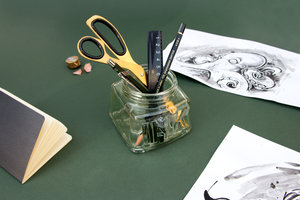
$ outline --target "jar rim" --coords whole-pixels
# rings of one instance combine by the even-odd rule
[[[176,88],[178,84],[176,76],[173,71],[169,71],[168,73],[165,81],[169,81],[171,84],[169,85],[171,86],[166,89],[158,93],[143,93],[139,91],[124,80],[122,80],[124,92],[129,94],[131,96],[143,97],[158,96],[163,96],[167,95],[172,92]]]

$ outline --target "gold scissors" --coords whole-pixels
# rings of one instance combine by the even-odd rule
[[[135,62],[132,58],[125,42],[118,30],[107,20],[103,17],[96,15],[94,15],[87,20],[86,23],[91,30],[93,31],[97,38],[90,36],[85,36],[81,38],[78,42],[77,47],[79,53],[85,58],[94,61],[102,63],[108,64],[124,78],[130,81],[135,86],[142,91],[147,88],[147,75],[143,67]],[[114,35],[118,41],[121,47],[121,50],[115,48],[110,42],[96,26],[97,23],[106,26]],[[99,55],[94,55],[87,52],[84,48],[84,43],[91,42],[97,47],[99,51]],[[106,47],[116,58],[110,56],[106,51]],[[130,75],[136,76],[136,79]]]

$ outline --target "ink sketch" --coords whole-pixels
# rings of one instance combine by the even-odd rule
[[[236,171],[215,182],[213,186],[204,191],[203,196],[205,200],[222,199],[238,199],[245,200],[262,199],[260,200],[266,199],[295,200],[300,199],[300,165],[296,163],[280,163],[276,164],[266,164],[255,166],[247,167]]]
[[[190,77],[213,88],[245,96],[260,98],[294,106],[300,106],[300,95],[296,95],[294,91],[299,90],[300,82],[300,55],[298,54],[256,42],[238,39],[215,35],[189,29],[186,29],[183,37],[171,67],[172,70]],[[172,43],[170,43],[164,51],[164,58],[168,55]]]
[[[287,148],[267,140],[235,126],[233,126],[221,144],[216,151],[206,167],[194,185],[185,198],[185,200],[191,200],[195,199],[202,200],[262,200],[300,200],[300,153]]]

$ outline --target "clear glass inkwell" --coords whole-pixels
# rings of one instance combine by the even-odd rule
[[[126,144],[132,152],[139,153],[143,153],[147,151],[155,149],[178,139],[186,135],[191,130],[191,126],[189,114],[190,110],[190,100],[178,85],[176,77],[173,72],[169,72],[164,84],[164,91],[157,93],[142,93],[138,91],[125,81],[121,80],[112,84],[111,89],[110,109],[109,112],[111,118]]]

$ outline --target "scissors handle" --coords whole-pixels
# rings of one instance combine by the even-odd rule
[[[123,38],[119,32],[112,23],[111,23],[106,19],[104,17],[97,15],[95,15],[91,17],[86,21],[87,26],[94,32],[95,36],[96,35],[103,41],[105,45],[118,59],[123,60],[127,62],[131,62],[135,64],[136,64],[134,60],[132,58],[125,42]],[[117,39],[119,44],[120,44],[121,50],[119,51],[116,49],[104,35],[96,26],[97,23],[103,24],[105,26],[112,31],[112,32]]]
[[[81,38],[78,43],[78,50],[81,54],[83,56],[89,59],[93,60],[97,60],[101,59],[104,55],[105,54],[104,50],[102,46],[98,40],[92,37],[87,36],[82,38]],[[94,44],[98,49],[100,53],[98,54],[100,55],[93,55],[87,52],[83,47],[84,44],[88,42],[90,42]]]
[[[109,21],[102,17],[96,15],[87,20],[87,24],[96,34],[97,35],[109,46],[110,50],[119,56],[121,56],[125,55],[127,51],[127,47],[122,37],[118,31]],[[96,23],[100,23],[105,25],[105,26],[109,28],[116,37],[122,49],[121,51],[118,51],[109,41],[101,32],[96,26]]]
[[[107,64],[110,59],[114,60],[115,61],[116,59],[110,57],[106,52],[104,46],[104,42],[101,40],[97,38],[95,38],[91,36],[84,36],[78,41],[77,45],[77,49],[81,56],[82,56],[87,59],[97,62],[101,62],[102,63]],[[84,44],[90,42],[98,49],[98,54],[96,55],[91,54],[87,52],[84,48]]]
[[[123,68],[129,70],[139,80],[147,87],[146,73],[142,66],[138,65],[132,58],[124,40],[119,32],[109,21],[102,17],[97,15],[90,17],[86,22],[87,26],[93,31],[97,38],[92,37],[90,36],[86,36],[80,39],[77,45],[77,49],[82,56],[93,61],[99,62],[108,64],[109,59],[113,61]],[[118,50],[113,46],[96,25],[98,22],[110,29],[119,42],[121,48],[122,49]],[[83,46],[86,42],[90,42],[94,44],[99,50],[100,54],[96,55],[92,55],[84,50]],[[112,58],[107,52],[108,52],[114,55]]]

